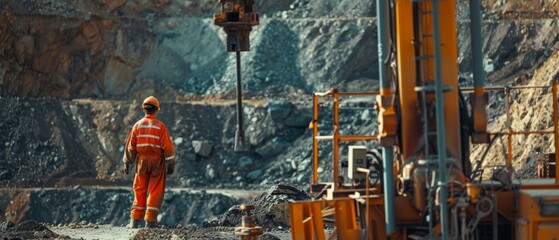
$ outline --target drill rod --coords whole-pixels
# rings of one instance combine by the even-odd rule
[[[240,51],[237,47],[236,54],[236,67],[237,72],[236,91],[236,97],[237,103],[236,101],[237,113],[237,126],[235,136],[235,142],[234,151],[239,152],[246,151],[245,144],[245,139],[243,127],[243,117],[242,96],[241,73],[241,66]]]

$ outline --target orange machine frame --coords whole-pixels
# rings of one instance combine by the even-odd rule
[[[338,110],[340,96],[376,96],[380,93],[341,93],[334,89],[325,93],[315,93],[313,97],[313,173],[311,180],[311,192],[316,193],[322,189],[318,174],[318,145],[320,140],[333,140],[333,183],[324,183],[331,192],[319,200],[290,203],[292,233],[293,239],[326,239],[336,235],[340,239],[359,239],[364,237],[370,239],[377,237],[407,238],[407,224],[417,224],[420,220],[420,212],[413,207],[408,196],[404,195],[395,197],[395,218],[399,229],[390,236],[386,233],[384,215],[384,200],[379,185],[368,186],[362,189],[346,188],[338,181],[339,142],[344,141],[378,140],[380,136],[341,136],[339,132]],[[394,175],[399,172],[399,162],[409,158],[416,149],[423,135],[422,128],[416,125],[420,118],[418,107],[421,103],[418,96],[417,87],[428,88],[435,80],[435,48],[433,19],[425,16],[433,12],[431,1],[409,1],[395,1],[396,34],[395,45],[397,56],[397,82],[396,87],[399,133],[395,148],[398,159],[395,164]],[[542,210],[545,206],[541,202],[554,204],[559,202],[559,168],[556,168],[555,180],[524,181],[515,185],[518,189],[511,189],[500,191],[486,190],[496,201],[495,212],[517,227],[516,235],[517,239],[548,239],[559,234],[550,230],[559,225],[559,216],[542,216]],[[447,152],[462,163],[460,120],[456,30],[455,1],[451,0],[435,1],[443,11],[438,12],[440,21],[440,36],[441,77],[444,88],[444,121]],[[513,131],[509,124],[507,130],[488,134],[499,134],[507,136],[507,155],[506,166],[512,168],[512,136],[522,134],[553,134],[555,149],[559,149],[559,140],[557,104],[557,81],[552,84],[553,100],[553,131]],[[333,134],[320,137],[318,129],[318,105],[320,97],[333,97]],[[421,33],[421,39],[416,39],[414,29],[413,3],[422,4],[420,21],[426,22],[417,28]],[[509,105],[510,91],[514,89],[538,88],[543,86],[528,86],[530,87],[485,88],[490,91],[505,90],[507,118],[510,122]],[[480,86],[462,91],[471,91],[478,95],[483,95],[485,89]],[[333,232],[324,231],[326,225],[333,225],[337,229]],[[416,44],[421,43],[421,56],[416,56]],[[421,67],[421,79],[416,79],[417,67]],[[491,183],[480,183],[479,188],[486,186],[495,186]],[[480,222],[492,222],[491,217],[487,216]],[[538,195],[532,191],[544,191],[545,195]],[[427,101],[434,99],[431,93],[426,97]],[[391,93],[390,89],[384,88],[380,91]],[[453,203],[457,199],[449,198],[449,203]],[[559,163],[559,154],[556,154],[556,162]]]
[[[344,239],[358,239],[358,216],[355,211],[358,202],[367,202],[370,221],[375,223],[368,233],[371,240],[374,235],[382,238],[387,235],[384,231],[384,205],[383,196],[379,194],[380,186],[376,184],[369,189],[339,189],[335,183],[334,187],[339,193],[343,191],[346,197],[333,197],[321,200],[297,202],[291,203],[290,209],[292,232],[293,239],[326,239],[326,232],[324,227],[329,225],[336,226],[336,234]],[[525,191],[544,190],[559,191],[559,169],[555,168],[557,172],[554,179],[545,179],[525,180],[519,190],[520,198],[516,197],[514,191],[506,191],[494,192],[497,203],[496,211],[510,222],[515,222],[517,218],[521,219],[517,224],[522,225],[516,231],[516,236],[533,236],[526,239],[541,239],[540,232],[549,233],[550,227],[558,227],[559,217],[543,217],[539,216],[538,202],[543,201],[551,202],[559,201],[559,197],[532,197]],[[339,92],[334,89],[327,92],[314,94],[312,127],[313,131],[313,173],[310,184],[319,184],[318,165],[318,145],[320,140],[332,140],[335,144],[333,149],[339,149],[339,142],[369,141],[378,139],[376,135],[352,136],[339,135],[339,105],[340,97],[363,96],[369,96],[373,98],[380,94],[376,92]],[[554,144],[558,150],[559,140],[557,92],[558,82],[554,81],[551,86],[487,87],[488,92],[505,91],[505,96],[509,96],[511,90],[516,90],[546,88],[552,88],[554,126],[552,131],[537,130],[513,131],[508,127],[506,131],[490,132],[490,135],[501,134],[507,136],[507,154],[506,165],[512,167],[512,158],[513,146],[510,140],[515,135],[546,134],[553,134]],[[324,136],[319,135],[318,122],[320,99],[324,97],[332,100],[334,129],[332,135]],[[396,212],[396,219],[399,224],[412,224],[420,221],[420,214],[410,203],[409,199],[404,196],[399,196],[395,199],[397,207]],[[405,239],[407,228],[401,228],[397,235]],[[460,89],[465,93],[474,91],[473,88],[466,87]],[[481,222],[491,222],[491,217],[484,217]],[[506,107],[506,118],[510,118],[510,108]],[[333,154],[333,162],[337,162],[339,158],[338,154]],[[325,221],[324,218],[329,218],[335,216],[336,221]],[[334,172],[338,172],[338,165],[334,163],[333,168]],[[525,204],[515,204],[516,199]],[[509,102],[509,97],[504,98]]]

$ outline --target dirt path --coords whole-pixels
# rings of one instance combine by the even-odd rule
[[[231,229],[227,228],[220,229],[218,228],[200,228],[195,230],[181,229],[145,229],[141,228],[135,229],[129,229],[125,227],[119,227],[107,225],[88,225],[78,226],[67,225],[65,226],[53,226],[48,228],[55,233],[63,236],[67,236],[73,239],[96,240],[101,240],[140,239],[225,239],[229,240],[239,239]],[[261,239],[272,239],[287,240],[291,239],[291,234],[289,230],[274,230],[270,231],[265,231]]]
[[[57,234],[69,236],[74,239],[78,239],[91,240],[95,239],[99,240],[124,239],[129,239],[133,237],[140,229],[129,229],[125,227],[119,227],[107,225],[95,225],[70,227],[71,225],[66,226],[55,226],[48,228]]]

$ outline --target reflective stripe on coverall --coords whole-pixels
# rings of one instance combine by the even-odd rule
[[[147,115],[136,123],[129,134],[123,159],[124,163],[133,163],[137,158],[137,164],[135,170],[135,177],[133,186],[134,194],[134,201],[131,210],[131,218],[139,220],[145,215],[145,221],[150,222],[156,222],[160,207],[162,206],[164,194],[166,177],[166,164],[175,165],[175,150],[165,125],[151,115]]]

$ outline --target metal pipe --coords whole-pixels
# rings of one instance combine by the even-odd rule
[[[390,84],[387,78],[387,69],[385,65],[385,60],[388,55],[387,53],[388,47],[388,38],[387,9],[388,5],[386,0],[376,0],[377,12],[378,48],[379,75],[380,87],[380,95],[392,95],[390,89]],[[383,165],[383,180],[385,213],[386,231],[387,235],[396,231],[394,202],[395,202],[394,196],[393,155],[393,147],[382,147]]]
[[[435,86],[436,88],[435,95],[437,134],[437,147],[439,166],[439,180],[438,184],[439,188],[440,204],[441,231],[443,240],[449,239],[448,224],[449,222],[447,196],[447,179],[446,144],[446,136],[444,120],[444,105],[443,90],[441,61],[441,46],[439,18],[439,0],[432,0],[433,27],[435,66]]]
[[[339,136],[340,141],[346,142],[359,141],[374,140],[378,140],[378,137],[375,135],[358,135],[354,136],[352,135],[350,136]]]
[[[481,19],[481,0],[470,0],[470,16],[471,24],[470,28],[471,34],[472,60],[473,73],[475,92],[476,95],[480,96],[484,94],[484,88],[485,83],[484,74],[483,64],[482,45],[482,38],[481,34],[482,30]]]
[[[356,136],[352,135],[348,136],[341,135],[343,136],[338,136],[339,141],[344,142],[362,141],[371,140],[378,140],[378,137],[374,135],[360,135]],[[325,140],[333,140],[335,136],[331,135],[325,135],[323,136],[316,136],[314,139],[318,141]]]
[[[396,231],[395,216],[395,200],[394,193],[393,158],[393,152],[392,148],[383,147],[382,151],[383,163],[383,179],[384,199],[385,211],[386,233],[390,234]]]
[[[338,189],[339,179],[339,167],[338,163],[339,157],[339,117],[338,113],[339,109],[339,104],[338,93],[337,89],[334,89],[333,96],[334,103],[333,106],[333,123],[334,127],[333,150],[333,165],[334,163],[333,172],[333,177],[332,182],[334,182],[334,189]]]
[[[237,113],[237,126],[235,136],[235,140],[234,151],[237,152],[246,151],[245,137],[243,127],[243,117],[242,96],[241,73],[241,67],[240,50],[237,46],[236,55],[236,59],[237,63],[236,68],[237,72],[236,91],[236,99],[237,103],[236,107]]]
[[[380,95],[380,92],[338,92],[338,96],[375,96]],[[315,92],[314,95],[317,96],[321,97],[332,96],[333,92],[330,90],[326,92]]]
[[[340,91],[339,96],[376,96],[380,94],[380,92],[341,92]]]
[[[385,95],[384,92],[386,89],[390,89],[390,84],[387,78],[387,67],[385,61],[388,55],[388,34],[387,27],[388,29],[387,16],[387,0],[377,0],[377,27],[378,35],[377,39],[378,45],[378,52],[379,74],[380,90],[381,94]]]
[[[492,191],[491,196],[492,194],[493,206],[494,206],[493,209],[492,221],[493,227],[493,240],[497,240],[499,239],[498,234],[498,218],[497,199],[497,195]]]
[[[311,188],[311,193],[312,191],[312,185],[317,184],[318,182],[318,171],[317,173],[318,165],[318,138],[317,140],[318,132],[318,102],[319,100],[317,95],[315,94],[313,97],[313,118],[312,122],[313,134],[313,172]]]
[[[554,133],[555,155],[555,171],[556,169],[555,178],[555,183],[559,185],[559,166],[558,168],[559,160],[559,152],[558,154],[559,146],[559,142],[558,116],[559,116],[558,109],[558,104],[557,89],[558,85],[557,80],[553,80],[552,90],[553,98],[552,96],[553,102],[553,111]]]
[[[365,228],[364,226],[365,232],[365,236],[369,239],[372,237],[368,235],[373,231],[369,231],[370,223],[370,216],[369,218],[370,210],[370,205],[369,201],[370,197],[369,193],[370,189],[369,183],[370,184],[369,178],[370,174],[370,170],[366,168],[362,168],[358,167],[357,170],[359,172],[364,173],[366,174],[366,178],[365,195],[365,207],[366,211],[365,216]]]
[[[509,170],[509,173],[512,177],[512,171],[510,171],[512,167],[512,132],[513,132],[511,120],[510,115],[510,90],[509,88],[505,88],[505,96],[506,116],[506,120],[508,132],[507,133],[507,161],[506,159],[507,170]]]

